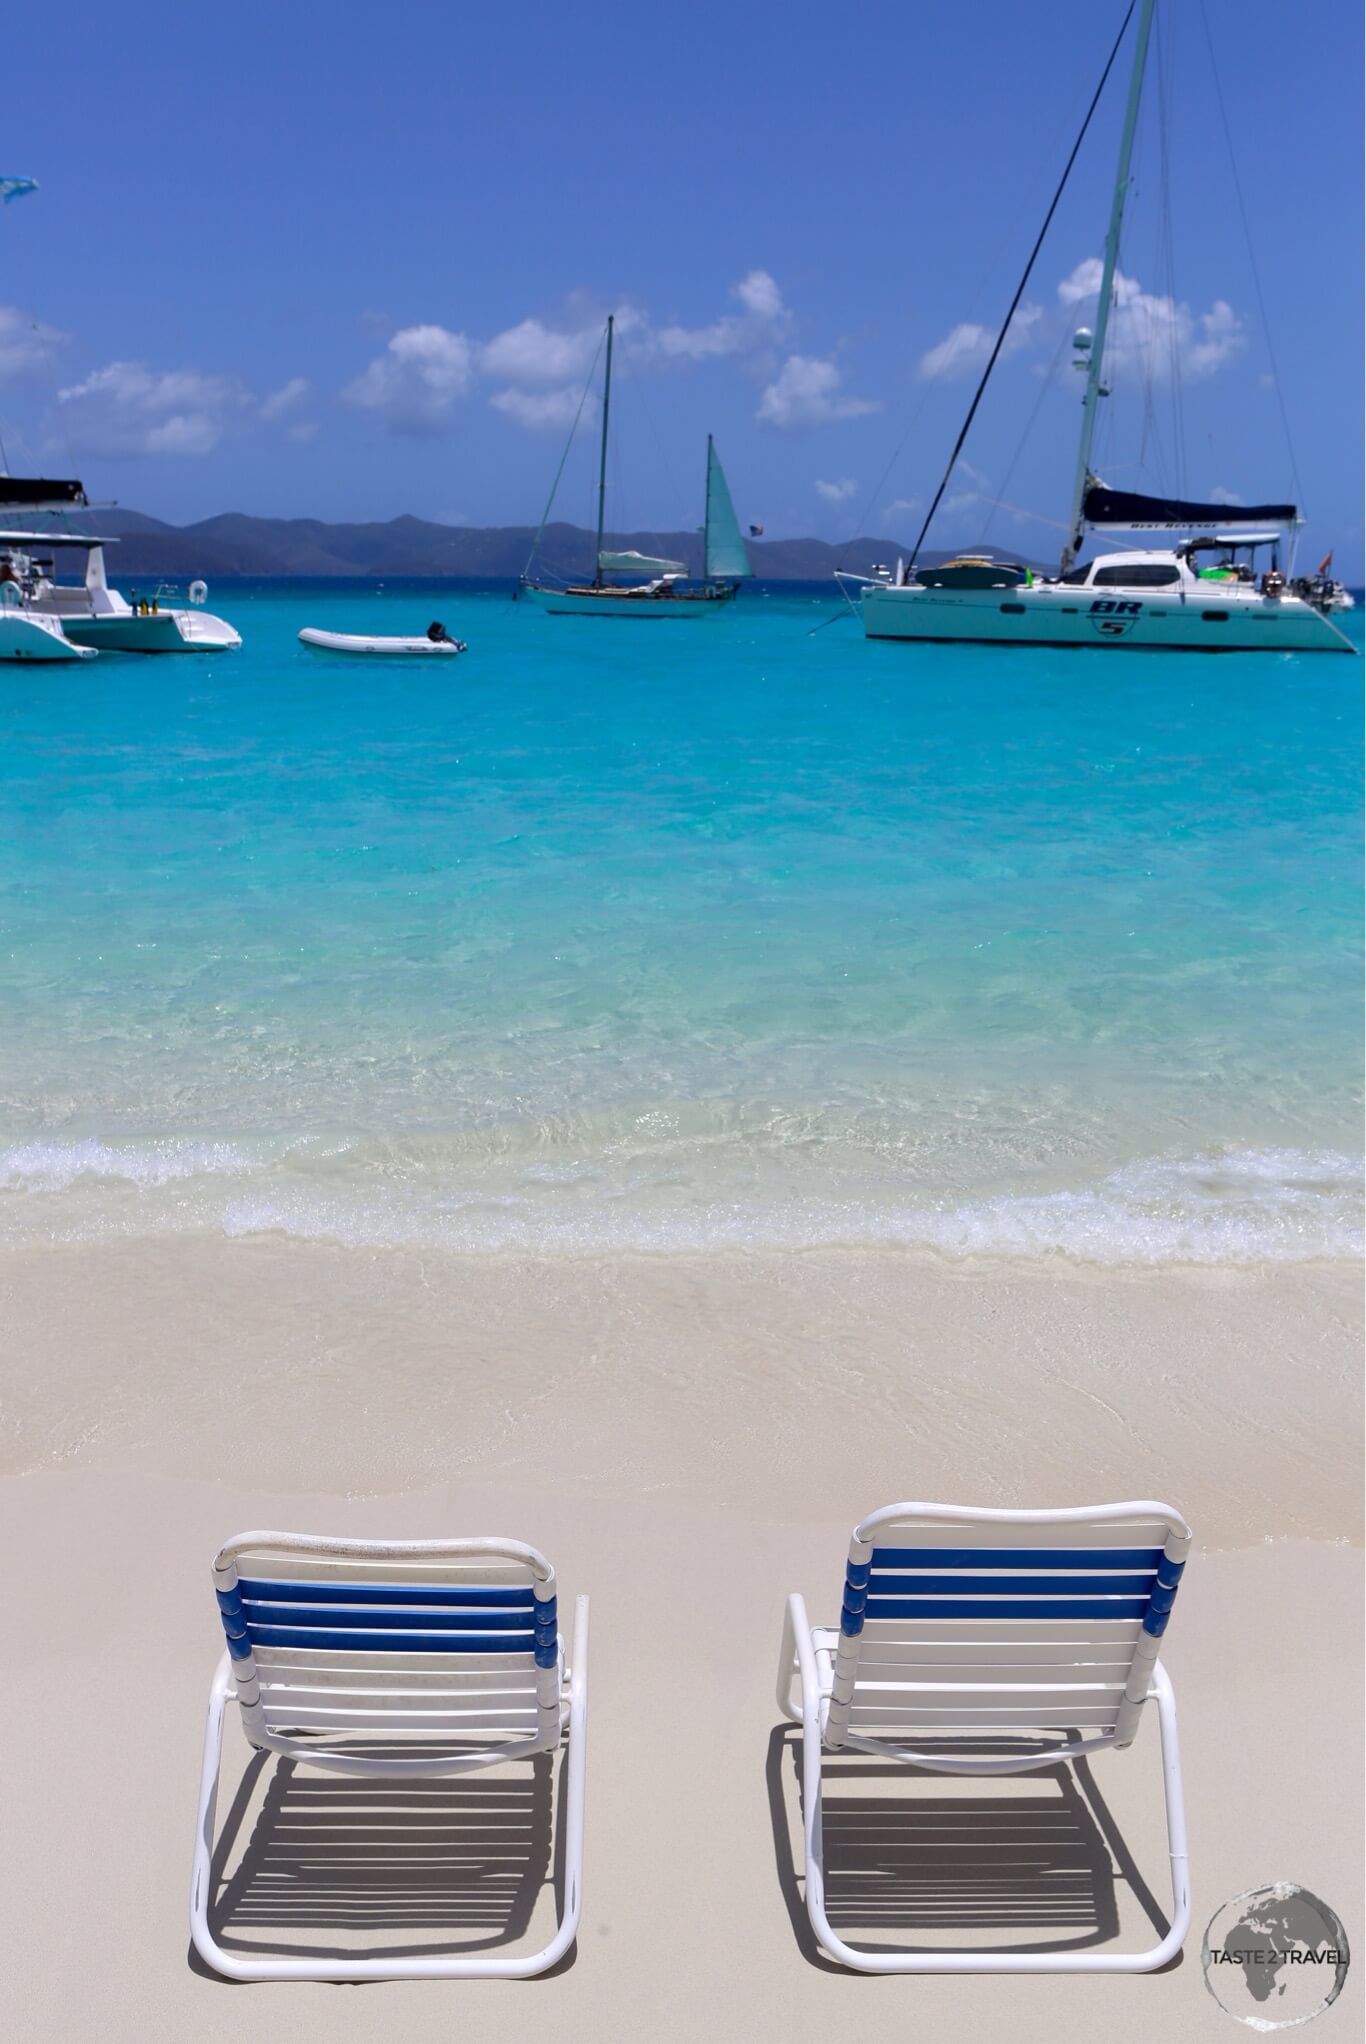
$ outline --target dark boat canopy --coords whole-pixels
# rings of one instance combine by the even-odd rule
[[[1268,504],[1250,505],[1208,504],[1115,490],[1093,480],[1088,486],[1083,501],[1083,521],[1091,527],[1108,527],[1124,530],[1178,530],[1197,528],[1208,531],[1235,526],[1283,526],[1296,523],[1298,513],[1294,504]]]
[[[0,474],[0,507],[30,510],[84,507],[89,502],[80,480],[58,480],[43,478],[16,477]]]

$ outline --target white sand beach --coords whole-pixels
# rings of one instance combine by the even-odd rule
[[[877,2035],[912,2026],[933,2037],[1217,2039],[1228,2021],[1202,1985],[1198,1932],[1221,1902],[1264,1880],[1297,1879],[1359,1923],[1360,1872],[1347,1810],[1359,1805],[1360,1569],[1356,1504],[1361,1291],[1352,1271],[1101,1273],[1056,1265],[954,1265],[888,1253],[513,1262],[336,1250],[265,1241],[15,1251],[0,1268],[9,1396],[0,1506],[14,1569],[9,1632],[19,1706],[7,1719],[9,2000],[16,2035],[217,2040],[284,2019],[304,2038],[523,2036],[539,2021],[572,2038]],[[772,1687],[784,1594],[803,1589],[817,1619],[834,1618],[849,1524],[896,1497],[1066,1505],[1139,1495],[1166,1497],[1192,1520],[1197,1542],[1165,1650],[1180,1706],[1197,1923],[1181,1963],[1156,1976],[862,1978],[833,1967],[814,1950],[803,1909],[793,1734],[780,1726]],[[203,1703],[220,1644],[208,1567],[220,1539],[249,1525],[418,1537],[500,1530],[550,1552],[566,1593],[593,1599],[584,1923],[571,1958],[542,1981],[239,1987],[209,1976],[189,1952],[185,1909]],[[251,1757],[231,1722],[220,1819],[227,1834],[223,1935],[305,1950],[348,1939],[382,1949],[514,1935],[532,1949],[552,1907],[549,1773],[523,1772],[506,1852],[516,1889],[502,1922],[472,1904],[443,1854],[471,1821],[467,1790],[433,1782],[402,1798]],[[1129,1753],[984,1789],[848,1766],[829,1785],[830,1806],[856,1825],[862,1798],[918,1851],[929,1813],[1011,1844],[1071,1827],[1079,1870],[1059,1913],[1002,1870],[998,1843],[972,1864],[965,1936],[1151,1943],[1167,1890],[1155,1722]],[[914,1909],[888,1939],[930,1935]]]

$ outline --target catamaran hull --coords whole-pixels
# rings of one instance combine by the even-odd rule
[[[528,587],[522,592],[550,615],[626,618],[640,622],[683,621],[717,616],[724,612],[734,597],[733,591],[709,595],[682,596],[618,595],[559,591]]]
[[[882,639],[1043,646],[1108,646],[1137,650],[1355,652],[1354,644],[1325,615],[1297,598],[1226,592],[1197,597],[1146,590],[1135,595],[1121,589],[1101,595],[1090,589],[1054,585],[1006,590],[940,589],[875,585],[864,587],[861,600],[865,637]]]
[[[71,643],[54,618],[4,608],[0,613],[0,661],[36,662],[88,660],[94,656],[90,650]]]
[[[63,616],[61,620],[66,637],[76,645],[105,650],[144,653],[208,652],[240,649],[241,636],[225,621],[206,612],[162,610],[146,615],[131,611],[127,614]]]

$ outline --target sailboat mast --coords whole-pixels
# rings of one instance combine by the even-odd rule
[[[606,478],[607,464],[614,316],[609,314],[607,322],[606,349],[598,495],[598,509],[594,574],[594,587],[600,587],[602,579],[601,558],[604,532]]]
[[[1117,175],[1105,248],[1095,330],[1083,406],[1083,421],[1068,530],[1069,536],[1062,555],[1060,573],[1069,571],[1082,544],[1082,514],[1090,467],[1105,348],[1124,211],[1128,190],[1132,150],[1137,124],[1155,0],[1142,0],[1133,69],[1121,142]]]
[[[713,458],[713,436],[709,433],[707,439],[707,462],[704,491],[703,566],[703,581],[710,581],[709,553],[710,549],[711,499],[711,481]]]

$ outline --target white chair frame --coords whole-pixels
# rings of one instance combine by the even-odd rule
[[[866,1973],[967,1973],[1146,1972],[1165,1966],[1180,1950],[1189,1931],[1192,1908],[1175,1702],[1171,1682],[1157,1657],[1158,1639],[1145,1631],[1139,1638],[1115,1727],[1101,1736],[1048,1744],[1023,1755],[971,1757],[972,1735],[964,1734],[964,1755],[919,1752],[855,1733],[846,1723],[854,1675],[844,1680],[841,1631],[811,1627],[803,1598],[794,1592],[786,1604],[776,1698],[785,1717],[801,1725],[806,1910],[820,1947],[838,1963]],[[1151,1698],[1157,1704],[1172,1889],[1171,1928],[1156,1946],[1136,1953],[1060,1951],[1056,1953],[940,1949],[873,1953],[848,1944],[831,1926],[826,1910],[822,1820],[822,1752],[850,1749],[941,1774],[1002,1776],[1036,1771],[1104,1747],[1123,1748],[1132,1742],[1143,1703]],[[1027,1512],[905,1502],[873,1513],[856,1527],[850,1545],[850,1561],[867,1564],[879,1530],[905,1520],[1046,1528],[1124,1521],[1165,1521],[1170,1530],[1164,1553],[1179,1574],[1191,1545],[1190,1527],[1171,1507],[1150,1501],[1101,1506]],[[800,1685],[800,1710],[791,1702],[794,1678]],[[834,1697],[844,1689],[842,1713]]]
[[[225,1650],[214,1676],[209,1696],[198,1802],[190,1907],[190,1933],[195,1950],[212,1970],[237,1981],[299,1980],[350,1981],[387,1979],[526,1978],[547,1971],[565,1955],[575,1938],[581,1913],[588,1672],[588,1598],[577,1597],[569,1661],[558,1634],[553,1667],[536,1673],[538,1729],[529,1737],[504,1739],[478,1751],[391,1758],[330,1749],[290,1736],[267,1723],[249,1642],[236,1641],[236,1658]],[[554,1935],[544,1949],[528,1955],[456,1955],[368,1958],[347,1956],[291,1957],[228,1951],[213,1937],[207,1921],[213,1893],[212,1862],[226,1708],[233,1700],[239,1704],[247,1740],[256,1750],[273,1752],[326,1771],[370,1778],[450,1776],[558,1750],[567,1731],[560,1801],[564,1862],[563,1912]],[[236,1589],[238,1556],[260,1551],[283,1556],[311,1555],[329,1563],[512,1563],[530,1570],[537,1606],[555,1596],[554,1570],[538,1550],[507,1539],[383,1542],[254,1531],[237,1537],[220,1550],[213,1573],[221,1604]]]

